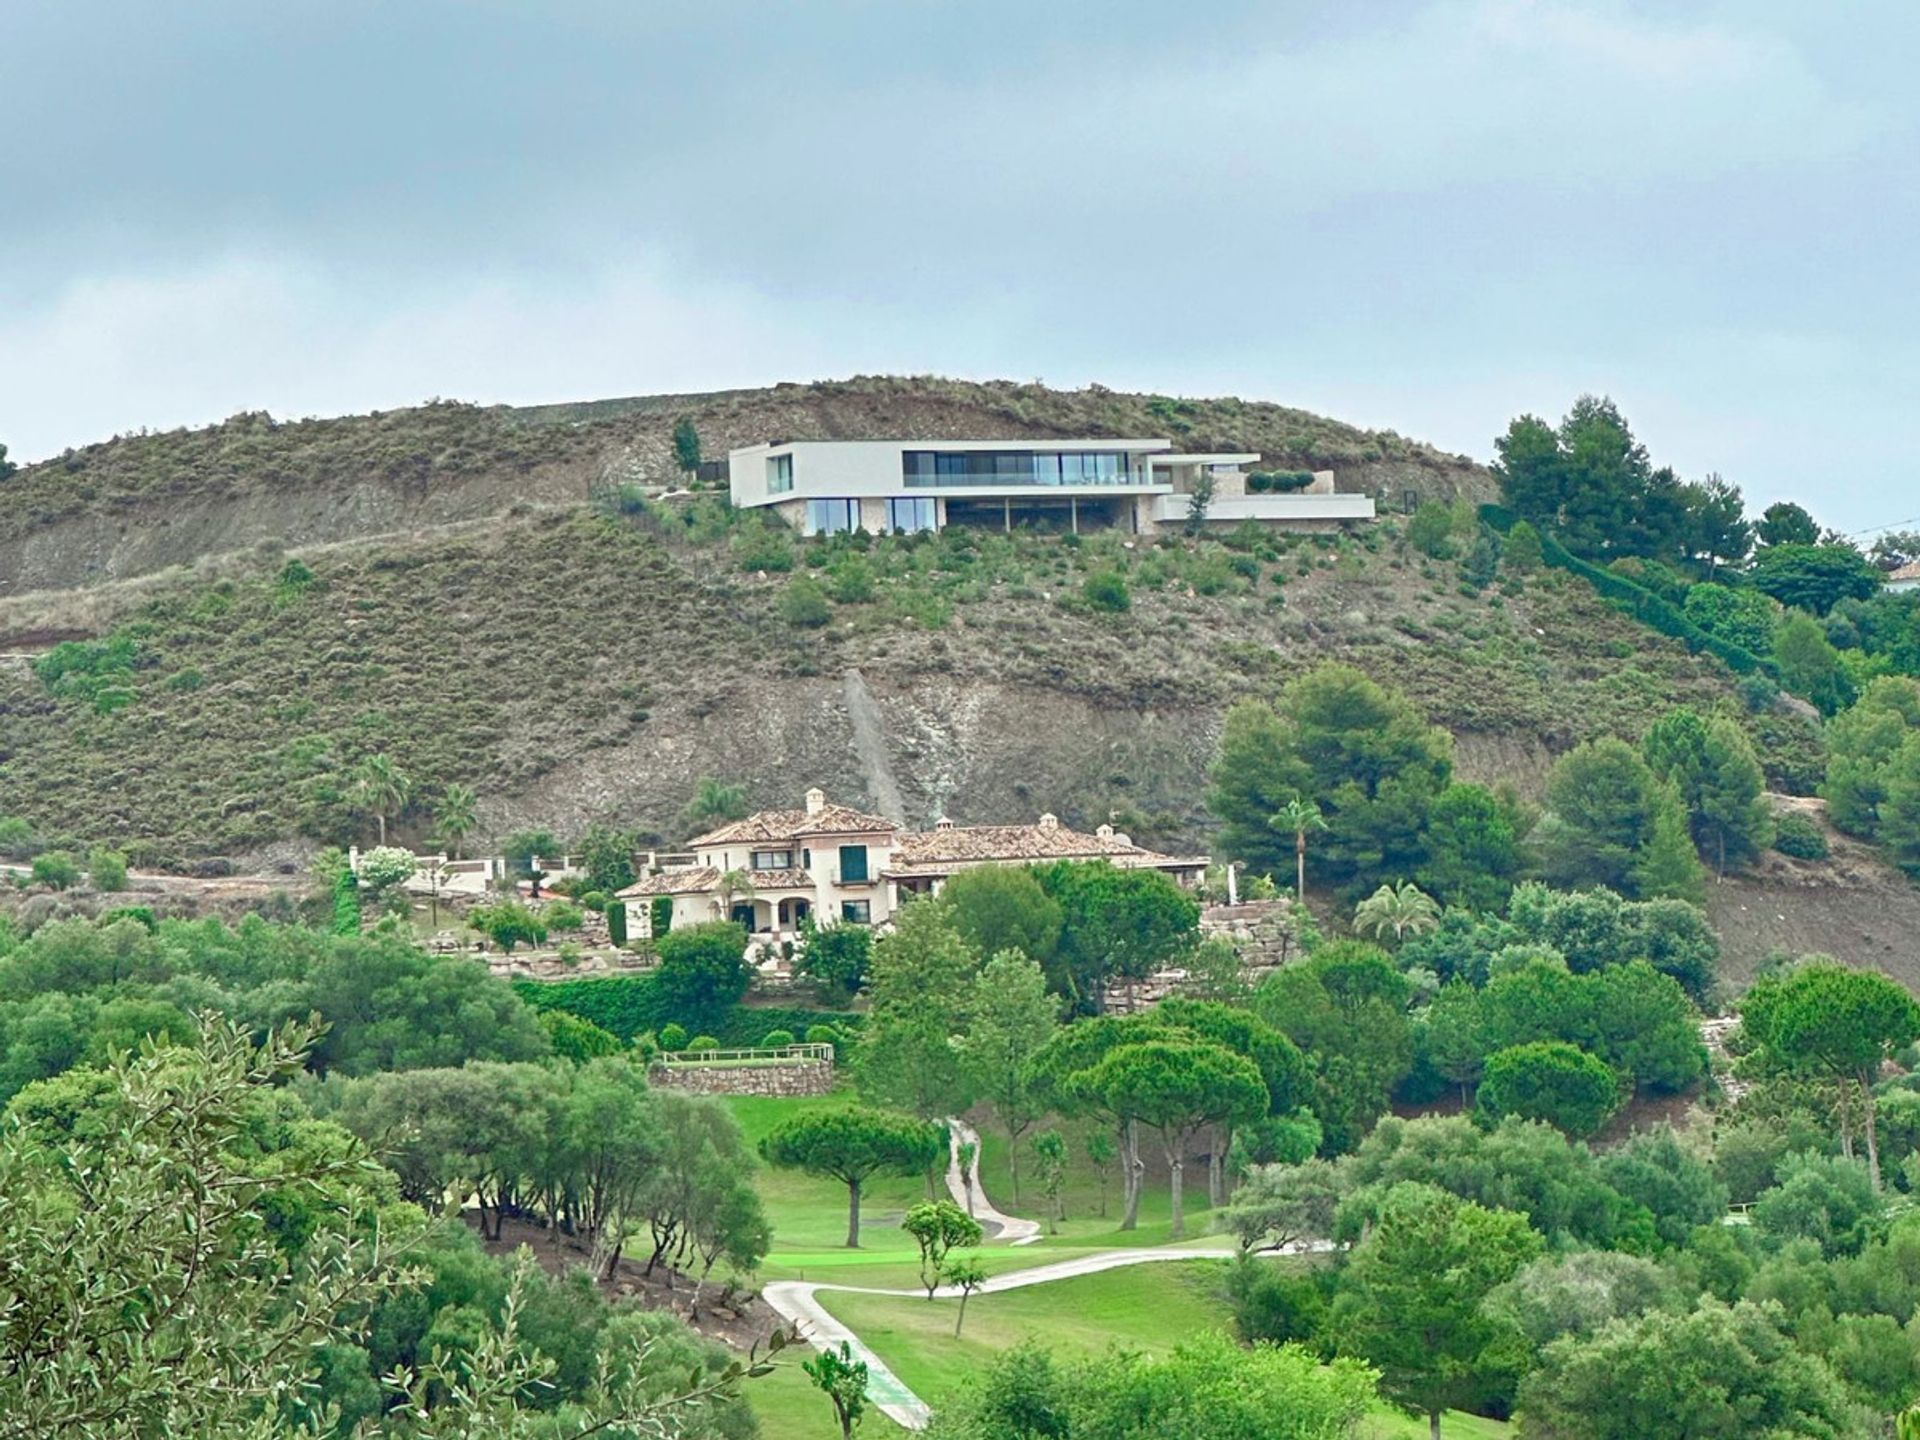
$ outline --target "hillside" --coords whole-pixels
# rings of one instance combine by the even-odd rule
[[[685,837],[682,809],[703,774],[744,783],[752,805],[787,805],[811,783],[865,806],[897,799],[907,822],[1008,820],[1050,810],[1077,826],[1113,819],[1148,844],[1207,848],[1204,777],[1226,708],[1243,695],[1270,696],[1308,664],[1342,658],[1403,689],[1455,735],[1458,771],[1534,795],[1553,756],[1595,733],[1637,735],[1664,706],[1732,704],[1759,742],[1775,788],[1806,793],[1820,764],[1815,727],[1787,710],[1747,715],[1727,670],[1613,611],[1580,579],[1553,571],[1476,588],[1457,564],[1413,551],[1393,517],[1357,535],[1230,537],[1227,543],[948,532],[945,536],[800,543],[733,515],[709,493],[639,505],[606,503],[609,477],[667,478],[666,435],[678,414],[697,413],[710,451],[758,434],[1026,433],[1192,429],[1189,439],[1341,468],[1343,482],[1479,497],[1485,474],[1413,443],[1266,406],[932,381],[862,381],[508,412],[444,404],[385,416],[283,425],[246,417],[213,430],[117,440],[13,477],[0,543],[69,583],[0,599],[0,814],[22,815],[47,842],[120,844],[141,866],[266,870],[358,833],[341,780],[360,757],[382,751],[413,779],[422,802],[396,821],[399,837],[424,841],[433,798],[450,782],[478,792],[481,841],[530,825],[569,834],[605,821],[671,847]],[[1804,871],[1770,857],[1764,873],[1713,889],[1735,976],[1788,936],[1886,964],[1913,894],[1875,863]],[[67,638],[106,671],[51,691],[30,662]],[[835,597],[818,627],[790,622],[780,602],[795,575],[812,573]],[[1132,608],[1103,614],[1079,599],[1081,581],[1103,569],[1128,577]]]
[[[774,438],[1167,436],[1198,447],[1260,451],[1274,466],[1337,469],[1342,489],[1367,490],[1395,509],[1411,497],[1491,499],[1489,478],[1478,466],[1389,432],[1363,430],[1295,409],[1234,399],[1186,400],[1105,390],[1057,391],[1035,384],[857,376],[845,381],[516,409],[447,403],[362,416],[289,422],[249,413],[207,429],[117,437],[26,468],[7,481],[0,516],[0,596],[128,578],[269,542],[292,546],[400,533],[500,514],[517,504],[578,505],[596,485],[672,482],[670,430],[682,415],[696,421],[708,456]]]
[[[1204,843],[1201,782],[1225,707],[1244,694],[1268,695],[1314,660],[1342,657],[1402,687],[1459,736],[1463,771],[1528,787],[1553,753],[1594,732],[1635,732],[1660,705],[1727,694],[1727,673],[1606,608],[1578,581],[1547,573],[1510,597],[1460,586],[1455,566],[1409,553],[1385,526],[1359,540],[1284,541],[1264,555],[1213,545],[1136,549],[1116,535],[1072,542],[951,532],[943,541],[874,541],[875,598],[836,606],[818,630],[788,624],[776,607],[787,576],[762,572],[757,530],[705,537],[579,510],[510,516],[488,527],[406,543],[334,547],[309,555],[312,580],[289,584],[275,556],[221,578],[125,588],[130,610],[113,616],[114,590],[32,601],[30,625],[48,632],[76,618],[133,642],[123,709],[55,698],[22,662],[0,671],[0,739],[7,804],[50,836],[123,840],[143,862],[257,854],[295,839],[344,838],[350,827],[328,780],[363,754],[382,749],[430,795],[452,780],[477,789],[486,831],[539,822],[565,832],[604,819],[674,842],[680,810],[703,773],[743,780],[754,804],[786,804],[810,783],[870,803],[889,776],[913,821],[1005,819],[1049,810],[1091,824],[1117,811],[1147,838]],[[1094,613],[1076,600],[1081,576],[1117,564],[1132,576],[1134,607],[1122,616]],[[0,611],[27,626],[25,601]]]

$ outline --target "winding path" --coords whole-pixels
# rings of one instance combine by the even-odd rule
[[[819,1303],[818,1292],[829,1291],[918,1299],[925,1290],[893,1289],[830,1283],[788,1281],[765,1284],[761,1296],[807,1342],[822,1351],[847,1346],[853,1358],[868,1366],[868,1398],[882,1413],[909,1430],[925,1429],[931,1417],[930,1407],[899,1379],[870,1347]],[[1143,1263],[1231,1258],[1239,1252],[1231,1245],[1199,1248],[1124,1248],[1102,1251],[991,1277],[973,1291],[975,1295],[997,1293]],[[970,1209],[984,1227],[993,1226],[992,1237],[1012,1245],[1030,1244],[1041,1238],[1039,1222],[1005,1215],[992,1207],[979,1184],[979,1138],[970,1126],[950,1120],[950,1161],[947,1185],[956,1202]],[[960,1161],[961,1145],[974,1144],[973,1163],[963,1177]],[[959,1289],[943,1285],[934,1291],[935,1298],[959,1298]],[[1286,1254],[1325,1248],[1324,1244],[1285,1247]]]

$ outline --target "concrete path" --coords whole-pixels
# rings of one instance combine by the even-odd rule
[[[979,1174],[981,1147],[978,1133],[964,1121],[949,1118],[950,1152],[947,1185],[953,1200],[986,1228],[988,1237],[1012,1245],[1032,1244],[1040,1238],[1041,1227],[1038,1221],[1008,1216],[994,1207],[984,1191]],[[962,1174],[961,1157],[962,1145],[974,1146],[971,1166]]]

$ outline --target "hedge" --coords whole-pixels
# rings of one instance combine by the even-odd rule
[[[685,1018],[664,1012],[649,974],[548,982],[517,980],[511,986],[535,1010],[561,1010],[588,1021],[626,1041]],[[734,1006],[714,1035],[723,1048],[753,1048],[770,1029],[786,1029],[801,1035],[812,1025],[830,1024],[847,1029],[857,1028],[863,1017],[857,1013],[799,1008],[761,1008]]]
[[[1247,492],[1255,494],[1274,493],[1292,493],[1305,489],[1313,483],[1314,475],[1312,471],[1264,471],[1256,470],[1249,474],[1246,481]]]
[[[1547,565],[1571,572],[1587,580],[1606,602],[1655,630],[1687,645],[1690,651],[1711,653],[1738,673],[1764,673],[1777,680],[1778,672],[1774,661],[1712,635],[1687,617],[1680,608],[1638,583],[1572,555],[1543,528],[1540,532],[1542,556]],[[1504,506],[1488,504],[1480,506],[1480,518],[1504,536],[1519,518]]]
[[[627,907],[624,901],[609,901],[606,906],[605,913],[608,923],[610,940],[616,946],[624,946],[628,939]]]

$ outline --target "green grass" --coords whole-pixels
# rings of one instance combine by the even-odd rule
[[[951,1335],[959,1301],[912,1299],[825,1292],[818,1297],[828,1310],[858,1333],[910,1388],[933,1405],[995,1354],[1032,1337],[1063,1353],[1098,1353],[1114,1343],[1151,1352],[1166,1350],[1187,1335],[1231,1325],[1224,1292],[1226,1261],[1139,1265],[970,1299],[961,1338]]]
[[[918,1177],[876,1177],[863,1188],[860,1250],[846,1250],[847,1190],[840,1182],[764,1165],[756,1177],[763,1203],[774,1226],[773,1250],[759,1271],[761,1280],[830,1278],[823,1272],[855,1268],[875,1277],[857,1283],[910,1283],[916,1267],[910,1263],[904,1268],[905,1281],[896,1280],[894,1271],[870,1267],[895,1267],[918,1256],[914,1242],[898,1225],[907,1208],[925,1197],[925,1183]],[[750,1145],[755,1145],[778,1124],[797,1116],[853,1106],[859,1102],[853,1091],[844,1088],[827,1096],[798,1099],[730,1096],[727,1101]]]

